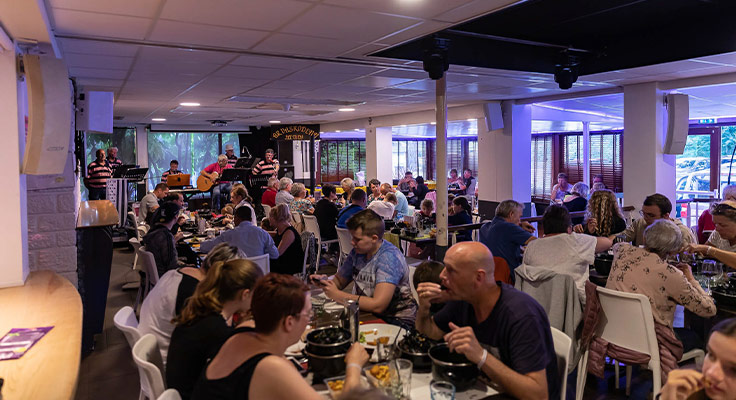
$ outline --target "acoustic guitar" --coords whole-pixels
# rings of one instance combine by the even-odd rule
[[[209,191],[216,182],[217,181],[215,181],[200,173],[196,183],[197,185],[197,189],[200,191],[205,192]]]

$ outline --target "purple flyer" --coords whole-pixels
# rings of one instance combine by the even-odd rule
[[[52,326],[48,327],[28,328],[16,328],[12,329],[4,336],[0,340],[0,360],[17,359],[21,357],[37,342],[54,327]]]

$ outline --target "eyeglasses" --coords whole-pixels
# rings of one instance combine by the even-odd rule
[[[650,213],[646,213],[642,210],[640,210],[639,213],[642,216],[648,218],[654,219],[659,217],[660,216]]]
[[[314,317],[314,313],[313,309],[310,309],[310,310],[305,313],[306,312],[296,313],[298,314],[293,314],[293,316],[305,317],[310,320]]]

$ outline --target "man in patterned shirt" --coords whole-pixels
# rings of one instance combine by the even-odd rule
[[[164,172],[163,171],[161,183],[165,183],[167,182],[167,178],[169,175],[173,175],[182,174],[182,171],[178,170],[179,163],[178,160],[172,160],[170,163],[170,169]]]
[[[386,322],[407,327],[413,327],[417,309],[417,305],[412,296],[409,281],[409,271],[403,255],[399,249],[389,242],[383,239],[384,231],[384,220],[371,210],[363,210],[352,216],[347,222],[354,247],[333,278],[328,279],[323,275],[312,275],[312,280],[323,286],[326,295],[337,302],[352,300],[357,301],[361,310],[371,312]],[[341,291],[352,281],[356,282],[352,294]]]
[[[88,197],[89,200],[106,200],[106,189],[107,179],[111,179],[112,172],[105,159],[105,151],[99,148],[96,152],[96,160],[89,164],[87,168],[87,175],[85,179],[85,186],[87,186],[89,192]]]
[[[231,144],[227,144],[225,148],[226,150],[225,155],[227,156],[229,169],[230,168],[234,168],[236,163],[237,163],[238,158],[234,153],[234,146]]]
[[[276,176],[279,169],[279,161],[275,159],[275,153],[273,149],[267,149],[265,155],[265,160],[260,161],[252,171],[253,175],[265,175],[277,177]]]
[[[117,168],[124,163],[118,158],[117,159],[118,148],[116,147],[112,147],[108,148],[108,156],[106,160],[107,163],[109,168],[114,172],[116,168]]]

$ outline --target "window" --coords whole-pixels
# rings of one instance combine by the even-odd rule
[[[102,149],[106,151],[111,147],[118,147],[118,158],[125,164],[137,164],[136,151],[136,134],[134,128],[121,128],[115,127],[112,134],[106,134],[88,133],[86,136],[86,159],[85,172],[87,165],[96,159],[96,154],[97,149]],[[87,188],[82,184],[81,189],[82,198],[87,198]]]
[[[615,192],[623,192],[623,181],[622,132],[590,132],[590,178],[588,182],[592,182],[592,176],[602,174],[607,188]],[[567,173],[571,184],[584,181],[583,135],[578,133],[560,135],[561,153],[559,171]]]
[[[462,139],[449,139],[447,142],[447,156],[446,160],[447,172],[449,178],[449,171],[456,168],[458,175],[462,175],[464,168],[470,168],[474,176],[478,177],[477,150],[477,138],[466,138]],[[436,141],[432,140],[432,152],[433,160],[436,160]],[[436,168],[436,163],[433,163],[432,168],[433,172],[433,176],[437,177]]]
[[[729,176],[730,178],[730,184],[736,184],[736,157],[734,157],[734,165],[731,167],[731,159],[736,147],[736,126],[724,126],[720,128],[721,140],[720,163],[720,192],[721,194],[723,189],[729,182]],[[688,138],[688,146],[689,144],[689,136]]]
[[[531,164],[531,170],[532,188],[531,192],[532,198],[545,199],[549,199],[550,197],[553,180],[553,173],[552,169],[553,163],[553,135],[542,135],[532,135]]]
[[[154,132],[150,132],[148,136],[148,148],[149,162],[148,185],[149,190],[153,190],[156,184],[161,182],[162,173],[169,169],[170,161],[175,159],[179,161],[179,169],[186,174],[191,174],[192,184],[195,184],[200,171],[210,164],[217,162],[218,155],[222,154],[219,147],[220,139],[219,134],[207,133]]]
[[[676,190],[679,192],[689,192],[696,191],[705,192],[710,191],[711,161],[711,135],[688,135],[684,153],[676,156]],[[684,193],[680,193],[679,197],[692,197]]]
[[[394,179],[403,179],[405,171],[411,171],[414,177],[421,176],[428,180],[427,169],[427,141],[419,140],[395,140],[392,142],[393,150],[392,163],[394,174]]]
[[[365,141],[360,140],[322,140],[319,145],[320,153],[320,175],[317,179],[321,182],[338,182],[344,178],[349,177],[355,180],[355,173],[366,170],[366,158]]]

